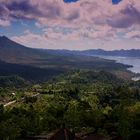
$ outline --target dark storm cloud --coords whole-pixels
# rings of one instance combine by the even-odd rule
[[[19,2],[18,1],[14,1],[11,3],[6,4],[6,6],[9,10],[16,11],[20,11],[18,10],[23,11],[31,11],[33,7],[33,6],[30,5],[29,1],[25,0],[23,0]]]
[[[108,21],[107,19],[107,23],[111,26],[117,28],[127,28],[135,24],[138,24],[136,25],[140,24],[140,12],[132,5],[130,5],[124,9],[120,11],[121,12],[117,14],[112,16]]]
[[[4,16],[15,19],[32,19],[39,20],[37,19],[43,17],[50,18],[54,18],[60,15],[60,11],[59,7],[54,4],[53,6],[52,3],[47,3],[47,2],[43,5],[42,10],[39,6],[39,4],[29,2],[31,1],[29,0],[23,0],[17,1],[19,0],[14,0],[12,1],[4,1],[6,2],[2,1],[2,3],[0,0],[0,18],[3,18]]]

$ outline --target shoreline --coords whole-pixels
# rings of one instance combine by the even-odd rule
[[[97,56],[97,57],[109,60],[115,61],[115,63],[119,63],[125,65],[126,66],[126,70],[127,70],[133,73],[135,76],[134,76],[130,79],[134,81],[139,81],[140,79],[140,73],[137,69],[133,69],[135,68],[135,65],[131,64],[128,64],[128,62],[121,62],[123,61],[118,59],[121,58],[119,59],[123,58],[121,59],[128,58],[126,57],[124,57],[120,56],[122,57],[118,56],[111,56],[97,55],[91,55],[93,56]],[[127,57],[129,58],[133,58],[135,57]],[[140,59],[140,58],[136,57],[138,59]]]
[[[135,81],[135,82],[140,80],[140,76],[136,77],[133,77],[132,80]]]

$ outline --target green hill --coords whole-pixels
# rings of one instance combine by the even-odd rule
[[[119,78],[115,75],[109,72],[105,71],[86,71],[76,70],[78,71],[73,71],[57,77],[55,79],[54,77],[52,82],[61,83],[79,84],[83,84],[86,85],[84,84],[100,83],[116,84],[120,83],[119,84],[124,82],[125,81]]]
[[[0,87],[4,88],[7,87],[14,88],[15,87],[16,88],[23,87],[27,86],[29,82],[26,81],[22,78],[18,76],[0,76]]]

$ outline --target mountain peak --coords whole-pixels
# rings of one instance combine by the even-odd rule
[[[24,63],[28,61],[32,61],[33,59],[36,60],[34,59],[39,59],[43,57],[43,58],[46,57],[46,52],[45,54],[35,49],[29,48],[14,41],[5,36],[0,36],[0,60],[10,63]]]
[[[0,40],[6,39],[7,40],[8,39],[9,41],[8,37],[4,36],[0,36]]]
[[[8,41],[9,43],[9,39],[5,36],[0,36],[0,47],[4,47],[7,43]]]
[[[4,47],[2,48],[6,47],[4,48],[9,48],[13,49],[12,48],[14,49],[17,48],[15,49],[19,48],[17,49],[22,48],[28,48],[24,46],[18,43],[17,43],[14,41],[5,36],[0,36],[0,47]]]

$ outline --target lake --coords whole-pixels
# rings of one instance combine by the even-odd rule
[[[115,56],[110,56],[98,55],[98,57],[99,57],[111,60],[115,60],[117,62],[115,63],[120,63],[130,65],[134,66],[127,69],[135,73],[140,73],[140,58],[131,57],[127,57]],[[131,79],[138,81],[136,80],[140,80],[140,77],[135,77]]]

